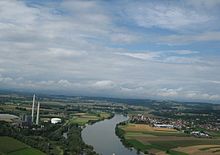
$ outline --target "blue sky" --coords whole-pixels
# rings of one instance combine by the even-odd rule
[[[2,89],[28,90],[40,92],[44,91],[70,95],[102,96],[128,98],[144,98],[211,101],[215,102],[220,101],[220,74],[219,70],[220,64],[220,0],[166,0],[141,0],[137,1],[127,0],[113,0],[107,1],[97,0],[91,1],[79,0],[20,0],[14,1],[0,0],[0,85]]]

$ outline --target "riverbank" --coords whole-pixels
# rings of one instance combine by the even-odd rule
[[[131,150],[134,150],[134,148],[137,152],[137,154],[142,154],[140,153],[144,154],[148,154],[149,152],[147,150],[143,150],[138,147],[137,146],[132,144],[130,141],[125,138],[125,136],[126,132],[122,129],[121,130],[120,126],[123,126],[127,124],[127,121],[123,121],[125,122],[121,122],[116,125],[115,129],[115,133],[120,139],[120,140],[125,147]]]

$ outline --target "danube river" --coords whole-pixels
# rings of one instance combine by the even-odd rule
[[[113,155],[113,153],[116,155],[137,155],[136,151],[134,150],[132,150],[132,151],[124,147],[120,140],[115,134],[115,128],[117,123],[125,121],[129,118],[121,115],[115,115],[113,118],[108,120],[109,119],[99,122],[98,122],[92,125],[88,125],[87,127],[83,129],[82,133],[82,137],[85,143],[93,146],[95,151],[101,155]]]

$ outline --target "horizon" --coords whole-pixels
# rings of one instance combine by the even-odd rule
[[[104,1],[96,0],[92,1],[86,0],[67,1],[59,0],[19,0],[13,1],[1,0],[0,5],[0,43],[1,47],[0,54],[0,80],[1,90],[50,93],[71,96],[83,96],[131,99],[143,99],[206,102],[219,103],[220,99],[220,20],[220,1],[216,0],[209,1],[205,0],[188,0],[164,1],[160,0],[138,1],[120,0]]]
[[[187,100],[174,99],[156,98],[141,98],[123,97],[105,96],[95,96],[83,95],[65,94],[67,93],[62,94],[50,92],[44,92],[40,91],[35,92],[22,90],[6,90],[0,89],[0,93],[5,94],[11,95],[11,94],[28,96],[31,97],[34,95],[36,95],[40,97],[44,97],[46,96],[51,97],[55,97],[53,96],[60,98],[58,97],[78,98],[76,97],[87,98],[94,98],[94,100],[110,99],[117,100],[137,100],[144,101],[148,100],[158,102],[164,102],[162,101],[169,102],[184,103],[199,104],[197,103],[208,104],[216,104],[216,105],[220,104],[219,101],[213,101],[195,100]],[[125,102],[121,102],[115,101],[115,103],[121,103],[128,104]],[[136,103],[132,104],[135,105],[136,105]],[[140,102],[140,104],[144,104],[142,103]]]

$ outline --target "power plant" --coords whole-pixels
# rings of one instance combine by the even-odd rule
[[[34,112],[35,100],[35,93],[33,96],[32,111],[32,115],[31,113],[32,120],[32,124],[34,121]]]
[[[39,125],[39,114],[40,106],[40,102],[38,102],[37,111],[36,126],[37,125]]]
[[[31,119],[33,124],[34,122],[34,114],[35,110],[34,112],[35,107],[35,103],[36,97],[34,93],[33,97],[32,110]],[[38,102],[37,109],[37,114],[36,121],[36,125],[39,125],[39,120],[40,106],[40,102]]]

